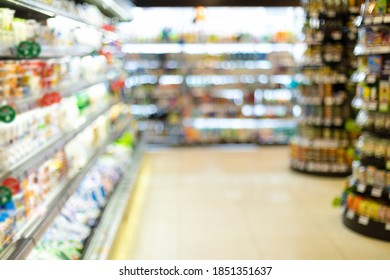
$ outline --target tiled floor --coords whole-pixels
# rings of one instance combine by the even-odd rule
[[[290,171],[288,167],[288,149],[284,147],[251,147],[221,147],[161,149],[149,152],[145,157],[138,190],[141,194],[138,203],[137,217],[128,218],[138,220],[137,225],[127,226],[125,221],[121,230],[126,238],[118,238],[117,250],[113,253],[112,258],[153,259],[329,259],[390,259],[390,243],[371,239],[352,232],[343,226],[341,222],[340,210],[331,206],[332,199],[342,192],[344,179],[323,178],[298,174]],[[124,240],[131,238],[131,242]]]

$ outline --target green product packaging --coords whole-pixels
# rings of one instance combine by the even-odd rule
[[[386,14],[387,10],[387,0],[376,0],[376,9],[375,9],[377,14]]]

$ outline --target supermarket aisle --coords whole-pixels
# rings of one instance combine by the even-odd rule
[[[137,190],[136,201],[132,202],[127,219],[122,228],[112,258],[123,259],[131,258],[136,259],[390,259],[390,244],[361,236],[348,230],[342,225],[339,209],[332,208],[331,201],[342,191],[343,179],[326,179],[298,174],[289,171],[287,157],[288,149],[284,147],[251,147],[231,148],[227,147],[215,148],[183,148],[154,150],[146,155]]]

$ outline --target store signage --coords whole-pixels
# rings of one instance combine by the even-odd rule
[[[17,46],[17,52],[20,57],[27,58],[34,58],[38,57],[41,52],[41,46],[37,42],[23,41]]]
[[[16,178],[10,177],[8,178],[7,178],[2,182],[2,186],[4,186],[11,190],[12,194],[14,194],[14,195],[20,192],[20,185],[19,181]]]
[[[7,123],[8,123],[12,122],[15,118],[16,116],[16,112],[14,108],[8,105],[5,105],[0,107],[0,121]]]
[[[0,186],[0,205],[3,206],[9,203],[12,199],[12,194],[11,190],[7,187],[3,186]]]

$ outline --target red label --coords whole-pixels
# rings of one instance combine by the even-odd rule
[[[61,95],[57,92],[53,92],[52,94],[51,92],[52,98],[52,99],[54,102],[55,103],[60,103],[61,99],[62,99]]]
[[[41,99],[41,105],[44,106],[49,106],[53,104],[58,103],[61,101],[61,95],[57,92],[53,92],[51,93],[46,93]]]
[[[122,89],[124,87],[125,81],[122,79],[120,79],[112,83],[111,87],[114,91]]]
[[[20,185],[19,181],[16,178],[10,177],[8,178],[7,178],[3,181],[2,185],[10,189],[12,193],[14,195],[20,192]]]

